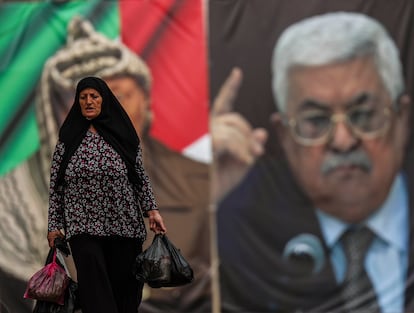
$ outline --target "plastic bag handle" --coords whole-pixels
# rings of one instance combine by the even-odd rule
[[[55,247],[54,249],[52,263],[57,263],[56,260],[57,252]]]

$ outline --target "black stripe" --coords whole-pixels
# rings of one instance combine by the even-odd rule
[[[178,11],[182,6],[186,0],[175,0],[173,4],[170,7],[166,14],[158,25],[143,49],[141,53],[141,57],[145,60],[147,60],[160,41],[166,30],[167,30],[170,23],[173,19],[173,17]]]

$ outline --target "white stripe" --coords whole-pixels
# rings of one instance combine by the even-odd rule
[[[211,138],[210,134],[207,133],[186,147],[182,150],[182,154],[191,159],[204,163],[211,163],[212,159],[212,151]]]

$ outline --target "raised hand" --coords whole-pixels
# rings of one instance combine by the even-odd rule
[[[236,186],[240,183],[256,160],[260,156],[264,153],[264,147],[268,136],[267,131],[263,128],[259,128],[253,129],[249,122],[240,114],[233,111],[233,105],[242,81],[242,71],[238,68],[234,68],[222,86],[214,102],[210,115],[210,130],[212,138],[212,146],[214,159],[211,176],[212,182],[212,202],[215,203],[219,201]]]

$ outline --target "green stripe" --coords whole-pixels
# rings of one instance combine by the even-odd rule
[[[90,20],[96,29],[110,38],[116,38],[120,35],[118,1],[108,1],[94,0],[92,1],[72,1],[59,4],[46,2],[20,3],[9,3],[0,5],[0,89],[2,96],[0,103],[0,138],[4,138],[6,128],[10,127],[6,140],[0,148],[0,176],[4,174],[29,157],[40,148],[34,109],[34,99],[29,97],[34,91],[39,81],[44,63],[51,56],[66,43],[66,27],[73,16],[79,14]],[[19,118],[15,126],[9,123],[15,119],[18,113],[24,107],[25,102],[28,107],[24,116]]]

